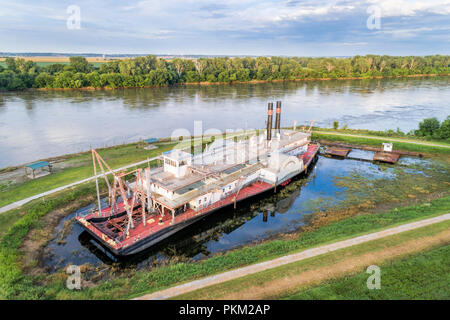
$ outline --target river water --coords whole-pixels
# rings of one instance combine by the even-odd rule
[[[301,126],[315,119],[318,126],[331,126],[333,121],[339,121],[341,125],[347,124],[351,128],[361,128],[379,130],[400,128],[404,131],[414,130],[423,118],[434,116],[441,120],[450,114],[450,102],[449,77],[393,79],[317,81],[274,83],[227,85],[193,86],[97,91],[86,91],[12,92],[0,93],[0,168],[29,162],[48,157],[88,150],[91,146],[97,147],[135,141],[142,138],[170,136],[175,129],[184,128],[193,133],[194,120],[201,120],[203,130],[214,128],[222,130],[229,129],[261,128],[265,125],[267,101],[281,100],[283,112],[281,120],[283,126],[290,126],[296,119]]]

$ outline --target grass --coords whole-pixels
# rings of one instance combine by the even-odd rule
[[[424,205],[417,205],[401,208],[384,213],[358,216],[336,222],[312,231],[305,232],[299,238],[291,240],[274,240],[257,245],[234,250],[197,263],[179,263],[155,269],[151,271],[138,271],[128,276],[115,278],[88,289],[84,289],[78,292],[70,291],[65,288],[66,275],[62,272],[51,275],[32,276],[23,274],[19,261],[20,254],[18,250],[21,242],[31,227],[34,227],[40,218],[55,208],[78,198],[83,195],[95,191],[92,183],[88,186],[78,187],[73,190],[67,191],[45,202],[36,201],[27,208],[27,214],[17,219],[4,236],[0,243],[0,297],[10,299],[14,298],[31,299],[43,298],[48,299],[103,299],[126,298],[136,296],[209,275],[239,267],[267,260],[323,244],[341,240],[400,224],[448,212],[450,208],[450,197],[441,198]],[[46,279],[46,285],[38,285],[34,283]]]
[[[0,194],[0,207],[58,187],[62,186],[93,176],[92,158],[90,152],[86,152],[81,154],[67,156],[65,161],[68,167],[49,175],[36,179],[28,180],[20,184],[16,184],[4,190]],[[100,154],[108,163],[113,169],[129,164],[145,160],[145,159],[154,157],[165,151],[170,150],[174,144],[159,145],[157,149],[150,150],[150,151],[137,147],[137,143],[133,143],[97,150]]]
[[[359,145],[364,146],[370,146],[381,147],[381,140],[388,142],[388,141],[392,141],[395,150],[402,150],[421,153],[434,154],[441,154],[450,155],[450,148],[435,146],[426,145],[411,143],[412,141],[405,140],[405,142],[393,141],[389,137],[382,138],[378,137],[367,137],[347,136],[327,134],[326,132],[312,132],[312,139],[317,140],[324,140],[330,142],[342,142],[346,143]],[[417,142],[424,142],[421,140],[417,140]],[[444,142],[440,144],[445,145]]]
[[[447,146],[450,146],[449,142],[445,140],[441,140],[431,139],[406,134],[401,132],[399,133],[391,130],[387,131],[376,131],[365,129],[345,129],[343,128],[339,129],[329,128],[313,127],[312,130],[316,132],[317,131],[327,133],[327,132],[331,133],[348,134],[364,136],[370,136],[376,139],[385,140],[385,138],[390,139],[401,139],[405,141],[415,142],[419,143],[428,144],[439,144]]]
[[[90,151],[81,153],[63,156],[58,158],[64,158],[64,163],[68,166],[52,174],[36,179],[27,180],[22,183],[16,184],[0,183],[0,207],[58,187],[62,186],[93,176],[93,171],[91,154]],[[154,144],[159,148],[151,150],[146,150],[142,148],[142,142],[133,143],[104,148],[98,148],[97,150],[104,160],[114,169],[151,158],[156,156],[175,147],[180,148],[187,148],[191,143],[191,148],[195,145],[199,144],[199,140],[188,139],[178,142],[170,142],[170,139],[160,139],[161,143]],[[0,169],[0,173],[2,173],[18,169],[17,167]],[[203,146],[207,143],[211,142],[211,137],[203,137]],[[228,135],[228,138],[243,134],[238,132]]]
[[[433,249],[404,258],[398,258],[386,263],[380,264],[381,274],[381,290],[368,290],[365,286],[368,274],[364,272],[360,272],[352,275],[328,281],[314,287],[302,290],[292,295],[285,297],[285,299],[360,299],[450,299],[450,292],[448,285],[450,282],[450,245]]]
[[[175,299],[212,299],[233,296],[239,297],[239,292],[250,289],[252,293],[256,293],[270,299],[285,297],[293,297],[291,284],[286,285],[285,279],[291,279],[302,272],[322,272],[328,277],[329,269],[320,269],[335,265],[342,261],[348,261],[347,266],[351,271],[355,260],[363,259],[363,255],[369,254],[376,258],[378,253],[382,253],[387,249],[416,240],[434,236],[450,228],[450,220],[413,230],[346,248],[314,257],[267,270],[181,295]],[[450,293],[444,284],[447,283],[449,266],[439,265],[439,262],[449,258],[444,256],[434,261],[435,270],[439,270],[429,285],[429,290],[440,289],[436,293],[437,297],[433,296],[433,291],[424,291],[422,295],[427,298],[439,298],[443,299],[448,298]],[[366,281],[369,275],[358,271],[359,277],[351,283],[347,282],[339,287],[341,292],[347,292],[350,299],[361,299],[374,298],[374,291],[368,290],[366,286]],[[403,292],[407,292],[407,286],[421,287],[416,282],[425,283],[429,280],[421,268],[409,269],[409,265],[403,265],[396,274],[403,272],[409,275],[405,283],[393,283]],[[383,290],[389,281],[395,280],[395,276],[385,277],[387,270],[381,266]],[[306,298],[320,299],[339,298],[334,296],[327,296],[326,290],[324,295],[304,296]],[[308,286],[308,281],[317,281],[315,277],[308,279],[301,279],[307,283],[302,286]],[[403,298],[413,298],[416,293],[411,293]],[[385,298],[398,299],[402,296],[386,296]],[[364,265],[364,270],[369,265]],[[402,255],[402,251],[396,253]]]
[[[53,210],[78,199],[86,195],[92,194],[95,190],[93,183],[88,183],[71,190],[59,193],[44,200],[36,200],[30,203],[20,210],[18,209],[9,211],[0,216],[1,221],[3,226],[0,230],[3,234],[0,240],[0,298],[10,297],[10,293],[19,291],[23,289],[27,291],[27,296],[34,299],[38,298],[37,291],[33,283],[33,278],[23,275],[19,257],[20,255],[19,248],[24,238],[32,227],[36,226],[40,218]],[[8,227],[8,232],[4,233],[5,226],[12,222],[14,223]]]

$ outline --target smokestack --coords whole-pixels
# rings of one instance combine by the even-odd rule
[[[271,140],[272,134],[272,128],[273,110],[273,102],[269,102],[268,105],[268,110],[267,115],[268,113],[267,128],[267,139],[268,141]]]
[[[276,115],[275,126],[275,130],[277,133],[281,133],[280,121],[281,111],[281,101],[277,101],[276,108]]]

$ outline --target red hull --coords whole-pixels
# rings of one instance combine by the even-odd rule
[[[142,221],[134,226],[136,227],[131,229],[127,237],[123,237],[123,232],[124,231],[120,231],[116,234],[124,239],[119,242],[112,239],[104,228],[104,222],[101,228],[94,220],[108,217],[111,208],[102,209],[100,214],[97,212],[89,214],[84,217],[76,217],[77,221],[88,231],[116,254],[120,255],[131,247],[135,247],[158,234],[163,234],[163,229],[174,230],[177,225],[184,226],[188,226],[190,220],[196,221],[212,212],[248,198],[255,196],[274,188],[274,185],[264,182],[258,181],[243,188],[237,194],[232,194],[221,200],[203,208],[197,211],[189,209],[182,213],[177,215],[173,219],[171,215],[167,214],[161,219],[155,217],[147,216],[147,222],[145,226]],[[303,160],[305,172],[314,159],[319,149],[319,145],[310,144],[307,151],[298,157]],[[115,224],[114,220],[120,221],[125,219],[123,217],[111,218],[108,223],[111,225]],[[132,215],[141,216],[141,208],[137,208]],[[284,187],[291,182],[291,178],[279,184]],[[124,211],[124,204],[120,203],[118,212]],[[116,231],[120,229],[120,225],[117,225]]]

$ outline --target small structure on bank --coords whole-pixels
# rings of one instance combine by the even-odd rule
[[[145,150],[150,150],[155,149],[158,147],[153,144],[159,141],[158,140],[157,138],[149,138],[144,140],[143,141],[147,144],[144,147]]]
[[[50,174],[52,171],[52,166],[49,162],[45,161],[41,161],[30,164],[29,164],[24,167],[25,173],[28,178],[33,179],[41,177]]]
[[[375,153],[373,159],[374,161],[378,161],[383,162],[395,164],[398,160],[400,156],[401,155],[393,151],[393,143],[382,143],[382,150]]]

